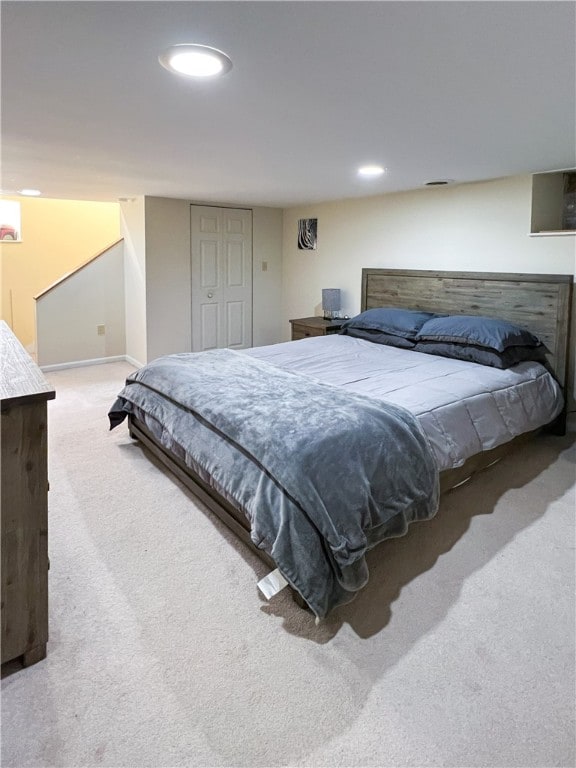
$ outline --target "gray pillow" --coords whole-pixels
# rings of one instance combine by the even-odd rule
[[[534,361],[547,364],[544,346],[512,346],[502,352],[486,347],[449,342],[420,341],[415,346],[413,351],[472,362],[501,369],[507,369],[520,362],[529,361]]]
[[[340,334],[371,341],[371,342],[406,349],[413,349],[416,343],[404,337],[388,334],[377,330],[349,327],[345,327],[340,332]]]
[[[421,327],[416,337],[416,341],[441,341],[462,343],[485,347],[501,352],[513,346],[525,346],[538,347],[542,342],[528,330],[505,320],[480,316],[458,315],[432,318]]]
[[[417,333],[424,323],[432,318],[438,317],[435,313],[395,308],[374,308],[366,311],[344,322],[343,328],[349,328],[375,330],[392,335],[410,339],[414,339]]]

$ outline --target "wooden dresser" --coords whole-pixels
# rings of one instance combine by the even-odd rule
[[[0,321],[0,424],[1,584],[1,663],[21,657],[24,667],[45,658],[48,635],[48,558],[47,545],[48,523],[47,432],[47,400],[55,398],[55,392],[4,321]]]

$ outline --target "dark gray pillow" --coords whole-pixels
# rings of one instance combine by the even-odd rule
[[[404,337],[391,335],[377,330],[349,327],[345,327],[340,332],[340,334],[362,339],[370,341],[374,343],[397,347],[404,349],[413,349],[416,343]]]
[[[539,339],[526,329],[505,320],[480,316],[458,315],[432,318],[421,327],[416,337],[416,341],[440,341],[455,342],[490,348],[501,352],[513,346],[529,346],[536,347],[541,344]]]
[[[413,351],[472,362],[501,369],[507,369],[520,362],[529,361],[534,361],[546,364],[545,346],[512,346],[502,352],[486,347],[448,342],[420,341],[415,346]]]
[[[438,316],[434,313],[396,308],[375,308],[367,310],[348,320],[343,324],[343,328],[349,328],[375,330],[395,336],[411,339],[415,339],[417,333],[424,324],[431,319]]]

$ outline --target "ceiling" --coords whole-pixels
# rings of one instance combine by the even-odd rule
[[[126,0],[119,2],[2,2],[1,189],[5,195],[25,187],[39,188],[46,197],[85,200],[114,200],[146,195],[191,199],[199,201],[284,207],[416,188],[431,180],[451,179],[458,183],[572,167],[576,164],[576,4],[569,2],[437,2],[279,1],[145,2]],[[199,83],[170,73],[158,64],[158,55],[170,45],[189,42],[215,46],[230,55],[234,68],[222,79]],[[388,172],[378,179],[359,180],[356,167],[367,162],[384,164]]]

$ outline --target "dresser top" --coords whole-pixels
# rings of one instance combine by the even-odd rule
[[[324,328],[328,325],[330,325],[331,321],[319,316],[313,316],[309,317],[299,318],[288,320],[292,324],[301,324],[306,325],[311,327]]]
[[[46,400],[55,398],[55,392],[39,368],[4,321],[0,321],[0,399],[3,406],[33,400]]]

